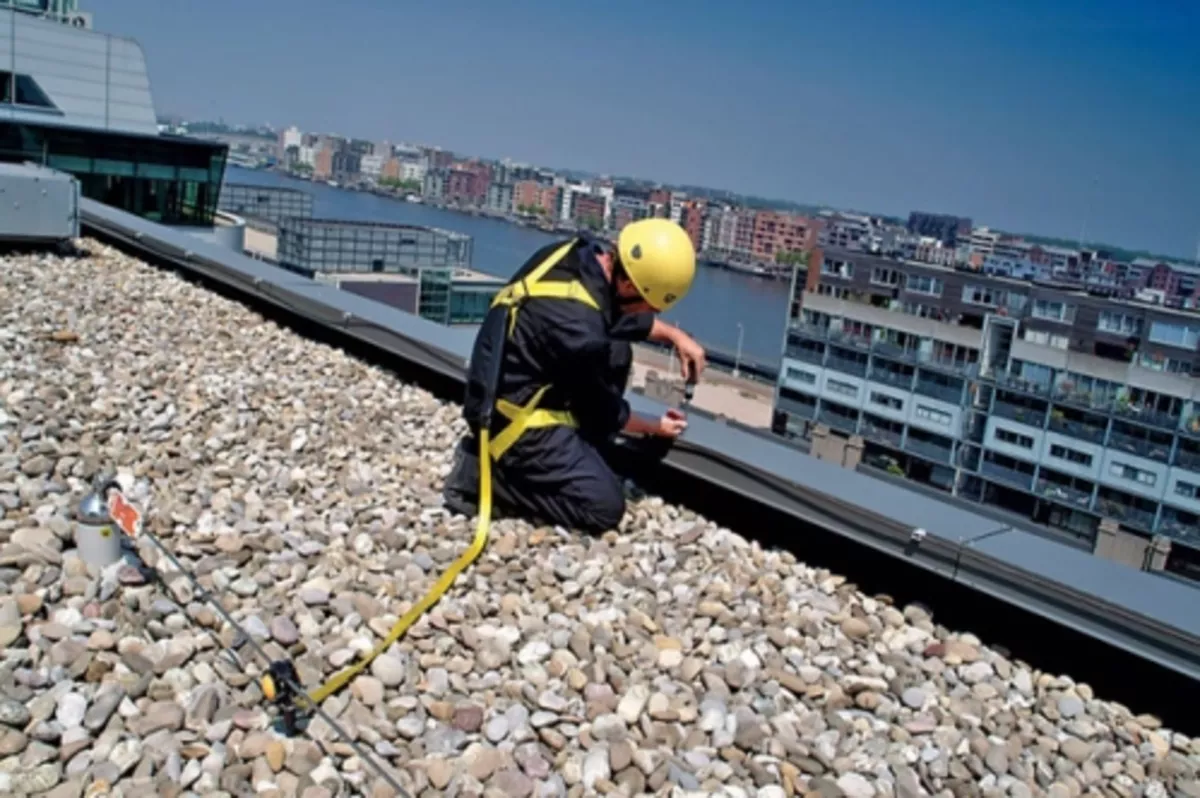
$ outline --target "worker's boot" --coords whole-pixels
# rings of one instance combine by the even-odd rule
[[[444,505],[453,512],[468,516],[474,516],[477,512],[479,485],[479,462],[477,453],[471,446],[472,441],[464,438],[456,449],[452,468],[446,480],[443,492]]]
[[[446,480],[443,492],[443,505],[452,512],[472,518],[478,514],[479,491],[479,476],[478,439],[472,438],[463,440],[456,449],[452,469]],[[502,485],[493,478],[492,484],[492,507],[491,518],[495,520],[511,516],[510,501]],[[495,476],[495,467],[493,463],[493,477]]]

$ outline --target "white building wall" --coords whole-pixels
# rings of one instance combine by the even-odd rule
[[[144,53],[136,41],[42,19],[8,10],[0,10],[0,70],[29,75],[54,104],[56,109],[24,108],[13,105],[0,105],[0,121],[23,122],[90,128],[152,136],[158,136],[158,127]]]

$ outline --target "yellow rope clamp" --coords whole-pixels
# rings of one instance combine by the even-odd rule
[[[467,550],[447,569],[429,592],[398,620],[385,638],[366,656],[335,675],[301,700],[316,706],[338,691],[363,671],[366,666],[398,640],[422,615],[442,598],[460,574],[476,560],[486,545],[492,509],[491,463],[497,460],[529,429],[560,425],[575,426],[575,420],[568,411],[540,409],[538,405],[550,386],[540,387],[526,405],[520,406],[504,400],[497,400],[495,409],[510,422],[492,441],[489,428],[479,429],[480,492],[475,536]],[[600,306],[579,280],[542,282],[542,278],[575,246],[577,240],[572,240],[556,250],[524,278],[508,285],[493,300],[492,307],[505,306],[509,307],[508,336],[513,335],[518,307],[528,298],[547,298],[577,301],[599,311]],[[260,680],[264,696],[272,702],[280,693],[280,686],[270,673]]]

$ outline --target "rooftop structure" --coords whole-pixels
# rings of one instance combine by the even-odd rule
[[[224,170],[226,146],[159,133],[144,56],[137,42],[58,21],[53,13],[71,7],[23,2],[12,5],[0,4],[0,161],[31,161],[72,174],[79,179],[82,195],[166,224],[211,227]],[[44,9],[48,14],[27,13]]]
[[[828,250],[795,288],[778,391],[776,429],[786,435],[809,436],[815,424],[864,439],[868,452],[892,459],[906,475],[943,488],[953,496],[999,505],[1098,545],[1101,519],[1109,518],[1143,540],[1142,551],[1156,534],[1170,540],[1155,544],[1171,550],[1165,567],[1200,577],[1200,384],[1190,375],[1200,367],[1200,316],[1158,305],[1096,296],[1078,289],[923,264],[901,262],[843,250]]]
[[[277,260],[285,269],[347,287],[357,285],[355,289],[406,310],[411,303],[402,282],[385,285],[360,278],[372,275],[400,275],[410,277],[418,283],[416,312],[424,318],[446,325],[479,323],[504,281],[470,270],[473,240],[468,236],[447,230],[410,225],[296,217],[283,217],[279,225]]]
[[[1109,743],[1150,769],[1160,749],[1175,758],[1165,785],[1178,789],[1200,766],[1200,748],[1123,707],[1074,695],[1067,681],[1058,682],[928,620],[919,608],[895,609],[773,549],[761,549],[706,519],[650,499],[633,501],[627,524],[607,540],[558,536],[523,522],[500,521],[480,562],[368,680],[348,692],[345,717],[357,717],[356,728],[397,728],[385,706],[412,700],[416,717],[378,755],[412,794],[482,781],[504,792],[517,777],[552,783],[595,758],[569,738],[552,750],[531,731],[526,753],[566,763],[536,772],[440,769],[437,741],[462,724],[424,706],[417,691],[436,690],[446,668],[422,653],[437,649],[474,701],[476,681],[494,676],[513,682],[539,678],[538,650],[558,651],[565,668],[563,684],[529,696],[501,693],[464,732],[463,741],[497,717],[516,724],[556,696],[583,705],[592,666],[626,672],[623,695],[643,696],[623,702],[634,723],[623,727],[640,748],[668,761],[678,744],[654,730],[672,728],[704,745],[743,752],[718,772],[710,761],[681,758],[660,776],[683,785],[754,788],[767,777],[803,792],[819,788],[823,777],[803,771],[755,771],[741,761],[789,761],[788,745],[803,745],[804,718],[888,709],[845,741],[845,756],[877,747],[894,752],[927,734],[919,724],[952,729],[969,710],[988,717],[1013,695],[1068,708],[1044,723],[1068,748]],[[435,490],[462,422],[453,407],[337,349],[306,341],[231,301],[87,241],[92,257],[75,261],[39,258],[0,269],[0,293],[19,286],[39,313],[0,314],[23,370],[15,387],[26,402],[59,384],[73,386],[95,365],[83,348],[117,363],[108,382],[87,395],[65,390],[70,414],[86,426],[95,416],[108,432],[94,462],[121,457],[130,496],[181,521],[171,540],[191,568],[205,561],[240,580],[227,597],[245,618],[267,605],[275,618],[263,637],[301,629],[310,652],[300,666],[328,673],[335,654],[369,631],[348,624],[329,595],[354,598],[345,610],[378,617],[427,587],[470,536],[469,519],[444,513]],[[410,362],[437,373],[459,372],[471,338],[325,286],[297,282],[278,269],[198,243],[189,258],[171,257],[179,267],[288,305],[364,341],[409,352]],[[815,464],[798,478],[820,491],[862,490],[861,480],[763,441],[754,455],[740,437],[697,418],[681,453],[712,480],[704,450],[779,470]],[[933,567],[945,522],[975,541],[959,551],[958,573],[975,580],[982,558],[1024,551],[1024,570],[1062,561],[1011,531],[981,529],[966,512],[928,522],[915,559]],[[1112,571],[1087,592],[1122,590],[1121,608],[1090,617],[1111,632],[1118,619],[1190,590],[1112,563],[1087,560]],[[92,203],[84,206],[90,229],[153,252],[170,252],[174,236]],[[704,698],[717,684],[739,713],[740,736],[701,721]],[[34,457],[45,445],[22,434],[23,493],[49,477],[55,459]],[[1040,768],[1065,778],[1070,772],[1041,747],[1024,746],[1019,755],[1030,786]],[[920,676],[893,685],[849,663],[870,661],[886,645],[891,665]],[[207,632],[186,626],[171,641],[200,651],[187,666],[221,669],[215,649],[195,645]],[[220,449],[202,449],[185,470],[154,452],[178,450],[193,435],[208,435]],[[335,746],[330,777],[368,792],[371,771],[349,766]],[[72,319],[82,347],[29,330],[45,318]],[[921,500],[880,483],[876,490],[910,524]],[[164,397],[178,397],[178,413],[217,404],[237,413],[175,422]],[[948,790],[948,778],[924,762],[896,775]],[[56,479],[77,487],[91,461],[79,456],[59,465]],[[59,492],[41,503],[37,517],[51,526],[72,500]],[[1181,610],[1141,627],[1147,640],[1162,623],[1178,631],[1197,620]],[[125,735],[153,728],[148,699],[144,711],[121,715]],[[963,681],[994,681],[994,698],[956,696]],[[649,777],[628,762],[612,774],[637,792]],[[126,416],[153,437],[132,450],[120,427]],[[154,309],[132,324],[121,314],[88,312],[97,305]],[[671,573],[671,592],[651,581],[620,577],[633,565],[646,574]],[[885,777],[868,769],[837,777],[850,790]],[[192,706],[194,695],[160,693],[155,708]],[[155,394],[136,389],[137,374],[164,374]],[[668,688],[684,709],[664,722],[671,698],[642,698]],[[1098,730],[1086,742],[1070,733],[1083,716]],[[473,660],[458,637],[478,628],[481,637]],[[469,625],[462,620],[498,607],[495,624]],[[966,754],[947,748],[947,766],[966,768]],[[26,692],[31,705],[53,689],[47,681]],[[386,668],[404,666],[418,670],[398,683]],[[229,769],[220,783],[235,786],[250,776]],[[37,621],[20,614],[22,634],[37,635]],[[108,397],[135,404],[113,418]],[[210,792],[218,777],[207,773],[192,789]],[[6,786],[29,784],[33,772],[15,772]],[[146,645],[144,655],[154,664],[167,652]],[[756,707],[769,699],[776,706],[769,722]],[[94,288],[85,298],[72,288],[81,278]],[[519,639],[502,643],[499,629],[512,627]],[[1148,741],[1140,749],[1111,729]],[[100,691],[124,674],[101,675]],[[285,754],[311,744],[287,740]],[[403,572],[404,593],[389,589]],[[46,612],[60,612],[56,591]],[[771,735],[779,722],[795,732]],[[112,600],[129,602],[130,586]],[[587,723],[601,735],[605,720]]]
[[[253,222],[262,223],[274,232],[285,217],[312,218],[314,201],[311,193],[296,188],[232,183],[225,182],[222,186],[219,204],[220,209],[242,216]]]

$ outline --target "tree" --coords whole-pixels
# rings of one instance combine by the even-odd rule
[[[400,192],[419,193],[424,189],[420,181],[412,180],[404,180],[397,178],[387,177],[383,177],[378,180],[379,185],[385,187],[393,188]]]
[[[785,251],[777,252],[775,256],[775,262],[780,265],[791,266],[798,266],[803,268],[807,268],[809,264],[810,251],[805,250],[797,251]]]

